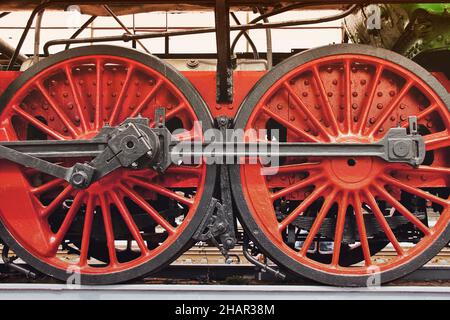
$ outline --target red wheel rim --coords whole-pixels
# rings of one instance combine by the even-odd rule
[[[389,164],[381,160],[361,157],[328,159],[285,159],[275,175],[261,175],[261,165],[240,165],[240,176],[243,195],[251,216],[270,242],[288,256],[302,265],[330,275],[370,275],[377,271],[384,272],[405,264],[418,256],[438,239],[448,226],[450,216],[448,194],[432,194],[429,188],[448,190],[450,182],[449,154],[450,140],[450,115],[447,107],[433,90],[418,76],[397,64],[374,56],[349,53],[318,58],[296,67],[273,83],[256,104],[245,125],[245,129],[267,129],[271,120],[286,130],[285,141],[324,142],[370,142],[380,140],[390,128],[398,125],[407,126],[408,116],[416,115],[426,140],[427,156],[426,163],[417,169],[401,164]],[[369,213],[373,216],[396,252],[395,258],[381,263],[375,262],[370,251],[365,219]],[[340,266],[340,251],[346,221],[351,216],[355,220],[364,258],[361,264],[350,266]],[[321,226],[325,218],[332,216],[336,222],[332,238],[333,254],[330,263],[321,263],[310,258],[307,251],[321,232]],[[402,247],[386,220],[387,212],[390,207],[392,212],[407,219],[414,227],[414,232],[421,234],[416,244],[409,248]],[[306,216],[315,205],[317,213],[306,237],[300,248],[287,245],[286,229],[300,216]],[[426,202],[425,208],[429,208],[433,205],[440,210],[440,215],[433,225],[427,226],[406,207],[400,196],[406,193]],[[280,198],[294,203],[283,217],[277,217],[274,207],[280,205]],[[388,204],[381,209],[382,201]]]
[[[53,178],[2,160],[0,179],[6,187],[0,191],[0,215],[5,226],[16,241],[27,251],[42,262],[56,268],[67,270],[77,266],[82,274],[109,274],[132,269],[158,257],[167,249],[174,245],[181,250],[182,244],[176,241],[191,222],[202,198],[206,174],[206,166],[178,166],[169,168],[163,176],[149,169],[130,170],[119,169],[83,190],[76,190],[63,181]],[[164,106],[166,110],[166,119],[171,129],[186,129],[178,137],[182,139],[201,140],[202,136],[194,136],[198,118],[193,108],[177,86],[160,73],[144,64],[129,58],[104,54],[80,56],[56,63],[38,73],[18,89],[2,111],[0,119],[0,139],[9,141],[33,139],[56,139],[61,140],[93,138],[106,123],[114,127],[129,117],[143,116],[150,119],[151,126],[155,109]],[[79,251],[74,260],[69,261],[56,255],[63,242],[70,238],[76,221],[81,226],[82,234],[78,239],[79,249],[68,243],[72,250]],[[106,243],[108,260],[100,264],[90,257],[95,238],[94,234],[99,226],[103,227],[103,239]],[[121,241],[129,240],[133,251],[138,253],[124,262],[117,258]],[[155,241],[149,239],[134,214],[137,209],[144,217],[144,225],[154,231]],[[118,224],[126,228],[126,239],[117,236]],[[171,214],[167,207],[155,206],[162,199],[173,207]],[[59,223],[52,220],[55,215],[63,216]],[[62,165],[71,165],[67,161],[61,160]]]

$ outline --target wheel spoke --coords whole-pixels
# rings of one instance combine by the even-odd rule
[[[346,130],[347,128],[347,133],[351,133],[353,132],[352,109],[351,96],[352,98],[351,83],[351,62],[349,59],[345,59],[344,63],[345,81],[344,80],[345,86],[344,98],[345,100],[345,115],[344,119]]]
[[[437,149],[446,148],[450,146],[450,136],[448,132],[449,131],[442,131],[440,132],[431,134],[424,136],[425,144],[427,152],[428,151],[437,150]]]
[[[299,255],[305,256],[313,241],[320,229],[329,211],[335,202],[337,191],[333,189],[324,199],[324,202],[305,240]]]
[[[90,240],[95,207],[93,206],[95,205],[94,196],[89,195],[87,201],[86,209],[83,228],[82,235],[82,239],[80,251],[79,264],[81,266],[87,265],[87,260],[88,260]]]
[[[134,192],[134,191],[123,185],[119,186],[123,192],[134,202],[150,215],[156,222],[160,225],[171,235],[175,233],[175,228],[171,225],[146,201],[141,197]]]
[[[96,91],[95,123],[95,127],[98,131],[103,125],[103,121],[102,90],[102,69],[103,61],[99,59],[96,63],[96,86],[97,90]]]
[[[57,178],[59,179],[54,179],[39,186],[31,189],[31,193],[32,193],[37,196],[38,195],[40,195],[48,191],[53,190],[58,187],[63,185],[66,182],[62,179],[61,179]]]
[[[35,127],[40,130],[44,133],[53,138],[57,140],[64,140],[67,138],[66,137],[60,134],[53,129],[43,123],[36,118],[19,107],[17,106],[13,106],[12,108],[16,114],[17,114],[29,122]]]
[[[312,69],[313,76],[316,83],[318,87],[322,101],[324,105],[325,116],[327,117],[334,134],[338,134],[339,130],[339,129],[335,114],[334,114],[332,106],[327,96],[326,90],[320,76],[319,71],[317,66],[315,65]]]
[[[436,204],[438,204],[444,207],[445,207],[449,206],[450,202],[447,200],[440,198],[429,193],[414,187],[408,185],[402,182],[388,176],[383,176],[382,179],[383,180],[388,183],[397,187],[407,192],[428,200]]]
[[[319,142],[319,139],[307,133],[301,129],[275,113],[267,108],[263,108],[263,110],[268,116],[274,120],[287,128],[296,134],[300,137],[306,139],[307,141],[314,142]]]
[[[439,105],[438,104],[434,104],[430,106],[429,106],[424,110],[420,112],[420,113],[416,115],[417,119],[417,121],[419,121],[423,119],[427,116],[436,111],[439,109]],[[406,122],[401,125],[403,127],[407,127],[409,126],[409,122]]]
[[[128,68],[125,80],[124,80],[121,91],[112,110],[112,111],[109,122],[111,126],[112,126],[116,125],[117,119],[121,110],[123,110],[122,105],[123,101],[125,97],[134,71],[134,68],[131,64]]]
[[[371,136],[375,134],[375,133],[394,111],[397,107],[398,105],[401,101],[406,95],[409,92],[413,85],[413,81],[412,80],[408,80],[404,85],[395,99],[391,101],[390,105],[387,108],[381,115],[381,116],[374,124],[369,130],[368,135]]]
[[[376,92],[380,78],[384,70],[384,68],[380,63],[376,68],[375,74],[372,81],[371,82],[371,86],[369,95],[367,99],[367,101],[364,105],[362,110],[361,111],[361,116],[359,122],[358,128],[358,132],[361,134],[366,125],[367,121]]]
[[[158,185],[151,183],[142,181],[142,180],[133,177],[129,177],[128,181],[134,184],[162,195],[177,201],[189,207],[193,205],[193,199],[190,199],[176,193],[168,189]]]
[[[171,119],[176,115],[177,115],[182,111],[186,109],[186,105],[182,102],[177,106],[173,108],[166,113],[166,121]]]
[[[431,233],[430,229],[426,226],[415,216],[397,200],[387,192],[384,188],[377,185],[373,185],[379,193],[381,197],[385,199],[388,202],[400,213],[419,229],[426,235],[430,235]]]
[[[41,211],[41,217],[43,218],[47,218],[65,199],[69,196],[72,191],[74,191],[73,187],[71,185],[67,185],[58,196],[54,198],[52,202]]]
[[[304,103],[300,98],[294,91],[288,82],[283,82],[283,86],[291,97],[293,98],[297,107],[307,116],[308,120],[310,120],[317,130],[319,130],[323,137],[327,139],[329,142],[330,138],[330,137],[328,132],[326,128],[318,121],[316,117]],[[314,137],[314,140],[310,140],[313,141],[318,141],[318,139]],[[296,128],[295,125],[294,128]]]
[[[300,181],[293,184],[292,185],[272,194],[271,196],[272,200],[273,201],[274,201],[280,198],[298,190],[302,188],[307,187],[312,185],[319,180],[319,179],[323,177],[319,175],[313,175],[315,176],[310,176]]]
[[[166,171],[166,173],[175,174],[190,174],[199,176],[202,174],[203,170],[202,166],[170,166]]]
[[[55,236],[51,238],[50,245],[50,251],[52,255],[55,255],[57,251],[59,246],[62,242],[70,227],[76,214],[77,214],[81,206],[83,198],[85,194],[83,190],[82,192],[78,192],[74,199],[72,204]]]
[[[298,164],[294,164],[284,165],[277,167],[263,167],[261,170],[261,174],[264,175],[284,174],[288,173],[305,172],[309,172],[311,171],[320,169],[321,167],[320,163],[302,163]]]
[[[308,208],[311,204],[319,198],[329,186],[329,185],[325,184],[315,189],[308,197],[304,199],[302,203],[296,208],[280,223],[279,227],[279,231],[283,231],[286,227]]]
[[[106,198],[106,194],[99,195],[100,203],[102,214],[106,237],[106,239],[108,250],[109,260],[109,264],[113,266],[118,264],[117,255],[116,257],[115,239],[112,222],[110,208]]]
[[[375,199],[369,191],[364,191],[366,199],[368,203],[380,226],[393,246],[399,256],[404,256],[404,251],[401,246],[392,230],[389,225],[385,217],[381,211]]]
[[[372,264],[369,244],[364,220],[364,216],[362,210],[362,205],[361,198],[359,193],[355,193],[353,197],[354,199],[354,204],[353,202],[356,224],[357,222],[358,232],[360,237],[360,241],[363,254],[366,266],[370,266]]]
[[[158,80],[154,86],[148,93],[143,100],[138,106],[132,113],[129,117],[135,117],[139,115],[142,110],[156,94],[163,84],[163,82],[162,80]]]
[[[130,232],[137,243],[141,251],[144,255],[148,250],[148,249],[141,234],[139,229],[133,219],[129,211],[125,205],[122,199],[118,196],[117,192],[113,191],[111,192],[112,198],[114,203],[118,209]]]
[[[80,122],[82,127],[85,132],[89,130],[89,119],[85,112],[84,113],[83,107],[81,103],[78,90],[75,84],[75,82],[73,78],[71,68],[67,65],[66,65],[64,70],[65,70],[66,77],[68,81],[71,88],[72,93],[77,109],[80,118]]]
[[[67,128],[72,137],[75,138],[77,137],[79,133],[78,128],[76,128],[70,119],[57,103],[50,95],[41,82],[37,81],[36,86],[37,88],[47,101],[53,110],[61,120]]]
[[[331,264],[333,266],[338,266],[339,262],[341,247],[344,230],[345,224],[346,214],[348,206],[348,194],[345,190],[339,202],[339,206],[337,216],[335,232],[333,252]]]

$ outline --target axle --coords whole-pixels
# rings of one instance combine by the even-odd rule
[[[383,139],[372,143],[327,143],[253,142],[239,142],[216,139],[212,141],[194,142],[196,141],[181,142],[176,139],[165,126],[163,109],[157,109],[155,118],[159,121],[154,128],[149,128],[149,120],[145,118],[130,118],[116,128],[105,126],[97,137],[91,140],[55,141],[32,141],[0,142],[0,158],[2,158],[65,180],[78,188],[85,188],[109,173],[121,167],[134,169],[145,166],[162,173],[171,165],[177,165],[188,160],[198,163],[205,159],[207,163],[231,164],[226,160],[246,157],[276,158],[285,157],[377,157],[389,162],[405,163],[414,166],[420,165],[425,159],[425,146],[422,136],[417,133],[417,120],[414,116],[409,119],[409,134],[406,128],[391,128]],[[77,163],[71,167],[64,167],[46,160],[52,158],[93,158],[90,162]]]

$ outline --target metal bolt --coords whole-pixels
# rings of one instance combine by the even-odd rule
[[[71,183],[76,187],[80,188],[85,186],[88,180],[88,178],[87,174],[83,171],[79,171],[74,173],[73,172],[71,179]]]
[[[395,155],[402,158],[406,156],[408,154],[409,150],[409,146],[406,142],[402,141],[396,141],[393,147],[393,151]]]

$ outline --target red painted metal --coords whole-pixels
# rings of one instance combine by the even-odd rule
[[[450,157],[448,152],[450,145],[450,115],[446,106],[429,86],[414,74],[391,62],[365,55],[347,54],[318,58],[289,72],[274,84],[257,104],[249,118],[246,129],[265,129],[269,120],[274,120],[287,130],[287,142],[370,142],[380,140],[390,128],[398,125],[407,126],[408,116],[417,115],[420,126],[426,129],[425,138],[427,151],[433,150],[434,158],[432,163],[427,163],[415,169],[403,164],[388,164],[381,160],[369,158],[353,158],[309,159],[288,158],[280,165],[277,175],[261,175],[261,165],[247,164],[240,166],[243,191],[252,216],[273,244],[282,249],[287,255],[301,264],[328,274],[345,275],[365,275],[373,273],[375,266],[379,272],[390,270],[406,263],[421,253],[443,233],[450,219],[450,203],[448,199],[425,192],[424,187],[450,187]],[[363,216],[371,212],[376,217],[381,228],[397,252],[397,256],[387,262],[378,264],[372,259]],[[423,238],[409,249],[402,248],[385,219],[386,212],[382,211],[380,201],[385,201],[423,233]],[[365,263],[361,266],[340,266],[340,254],[345,222],[349,215],[354,215],[360,238]],[[335,217],[334,251],[330,263],[318,262],[306,254],[317,235],[325,217]],[[400,192],[407,192],[424,200],[430,205],[439,205],[444,208],[435,224],[427,226],[421,221],[400,202]],[[308,214],[315,204],[320,208],[304,244],[300,249],[294,249],[285,242],[286,229],[297,217]],[[283,219],[276,218],[275,207],[282,198],[289,200],[300,200]]]
[[[0,167],[0,178],[2,185],[0,192],[0,214],[9,231],[22,246],[40,260],[52,266],[66,270],[71,266],[77,266],[82,274],[103,274],[114,273],[136,267],[153,259],[177,242],[178,237],[190,222],[196,210],[203,192],[206,166],[182,166],[168,169],[167,174],[162,176],[149,169],[132,171],[119,169],[84,190],[74,189],[65,182],[8,162],[3,161]],[[197,117],[185,97],[175,85],[153,69],[128,58],[95,55],[75,58],[53,65],[19,88],[0,116],[0,141],[27,140],[32,130],[35,137],[64,140],[93,138],[106,123],[114,126],[131,116],[141,115],[152,119],[156,108],[166,106],[168,123],[177,118],[177,127],[187,129],[186,138],[201,139],[193,136],[193,127]],[[83,211],[85,215],[79,257],[75,262],[59,258],[56,253],[74,220]],[[102,215],[108,260],[103,267],[92,267],[88,260],[93,222]],[[112,216],[113,212],[121,217],[137,247],[137,256],[126,261],[119,261],[116,250],[117,245]],[[130,201],[148,215],[157,226],[156,231],[163,235],[161,242],[152,249],[146,245],[130,209]],[[161,199],[173,199],[182,204],[187,210],[183,220],[175,223],[163,211],[146,200]],[[66,212],[57,230],[50,222],[55,216]],[[18,73],[5,73],[4,83],[10,82]],[[188,187],[197,192],[186,193],[172,188]],[[62,165],[71,165],[62,159]]]
[[[216,97],[215,96],[216,89],[215,82],[215,72],[209,71],[186,71],[182,72],[198,91],[209,107],[211,114],[215,117],[223,115],[234,117],[243,100],[256,83],[266,72],[262,71],[240,71],[234,73],[234,100],[232,104],[226,105],[220,105],[215,102]],[[0,71],[0,94],[4,92],[9,84],[22,73],[18,71]],[[450,80],[446,77],[444,73],[435,72],[433,74],[447,89],[450,93]]]
[[[430,131],[426,138],[428,150],[435,149],[433,166],[425,165],[413,171],[407,166],[390,164],[374,159],[358,159],[353,163],[346,159],[295,161],[282,167],[278,175],[263,177],[258,166],[242,165],[243,187],[256,220],[273,241],[301,263],[330,273],[347,274],[364,274],[373,264],[363,223],[363,203],[373,208],[373,212],[398,254],[394,260],[379,267],[385,270],[401,265],[419,253],[441,233],[443,224],[439,222],[434,227],[426,227],[398,202],[401,189],[447,207],[445,200],[427,195],[418,188],[449,186],[449,156],[441,150],[450,144],[448,133],[450,126],[449,113],[426,84],[397,66],[375,58],[348,55],[320,60],[292,71],[268,91],[253,113],[248,127],[264,128],[267,120],[272,118],[288,129],[288,141],[332,142],[379,140],[389,128],[400,123],[405,126],[408,115],[418,115],[420,123]],[[188,223],[197,205],[197,197],[187,198],[171,192],[172,188],[197,188],[201,194],[204,168],[170,168],[165,175],[152,180],[153,174],[150,170],[128,172],[120,169],[91,186],[87,191],[76,191],[63,182],[47,177],[36,179],[37,173],[9,163],[1,163],[0,176],[4,192],[0,192],[1,214],[16,239],[41,260],[64,269],[69,264],[56,257],[56,250],[78,209],[85,206],[87,218],[84,228],[79,264],[85,273],[107,273],[126,269],[144,263],[175,242],[178,234]],[[177,117],[187,129],[195,118],[181,93],[161,75],[131,60],[105,57],[85,57],[57,65],[47,70],[21,88],[14,99],[3,112],[0,119],[0,140],[27,140],[26,126],[31,123],[43,134],[54,139],[76,139],[93,137],[106,121],[115,126],[129,116],[141,115],[152,118],[155,107],[166,106],[168,118]],[[232,104],[217,105],[215,72],[190,71],[184,73],[205,100],[213,117],[223,115],[234,117],[243,100],[265,72],[234,72],[234,100]],[[335,241],[336,250],[330,266],[308,259],[305,252],[328,212],[335,203],[339,203]],[[339,266],[339,252],[347,206],[353,206],[364,254],[365,266],[351,269]],[[407,251],[401,248],[379,210],[378,202],[382,199],[386,200],[427,235],[416,245]],[[286,245],[281,236],[288,224],[319,198],[324,199],[324,203],[303,249],[297,252]],[[130,198],[166,230],[168,238],[153,251],[145,247],[123,201],[124,196]],[[137,258],[125,263],[118,263],[112,245],[113,237],[110,206],[116,208],[129,228],[142,254]],[[87,245],[92,216],[101,208],[111,262],[103,268],[92,268],[87,263]],[[179,227],[171,226],[146,200],[156,199],[158,194],[174,198],[191,208],[187,217]],[[48,219],[68,194],[73,199],[65,221],[56,233],[49,229]],[[282,197],[291,200],[304,200],[284,221],[277,221],[272,210],[274,201]],[[21,72],[0,72],[0,93],[4,90]],[[435,73],[436,77],[450,90],[450,82],[443,74]],[[447,208],[438,221],[449,220],[450,213]],[[109,63],[104,72],[98,72],[99,63]],[[365,64],[364,68],[352,66],[357,61]],[[47,198],[54,198],[49,204],[42,201]]]

